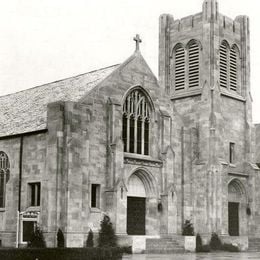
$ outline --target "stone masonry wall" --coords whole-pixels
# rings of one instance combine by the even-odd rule
[[[6,196],[5,198],[6,204],[4,209],[0,210],[0,240],[2,240],[2,246],[15,246],[16,239],[17,223],[18,223],[17,218],[19,192],[19,173],[20,153],[21,137],[0,140],[0,150],[4,152],[8,155],[10,163],[10,178],[6,186]],[[46,135],[44,134],[28,135],[23,137],[23,149],[22,172],[21,201],[21,211],[29,210],[29,194],[28,183],[38,181],[36,182],[41,182],[45,173],[46,153]],[[30,210],[35,210],[40,211],[40,207],[38,207]]]
[[[255,158],[256,163],[259,163],[260,165],[260,124],[256,124],[258,125],[255,125],[256,141],[255,140],[256,154],[256,158],[255,156],[256,160]]]
[[[177,158],[179,158],[179,151],[180,147],[179,142],[179,132],[176,126],[180,121],[177,115],[172,114],[171,105],[160,89],[154,76],[145,62],[139,53],[135,53],[91,93],[82,100],[85,104],[91,105],[93,109],[93,119],[90,145],[92,153],[90,159],[90,179],[101,184],[101,190],[106,192],[101,194],[101,211],[105,211],[109,213],[113,223],[116,223],[116,230],[118,234],[126,234],[126,195],[120,200],[120,186],[126,193],[128,180],[131,174],[140,167],[138,161],[135,163],[135,155],[133,155],[133,161],[130,166],[124,162],[124,158],[123,147],[121,139],[122,125],[122,106],[124,98],[132,87],[140,86],[146,90],[151,97],[154,108],[150,125],[150,161],[162,161],[163,154],[168,146],[172,146]],[[142,167],[153,176],[158,193],[153,195],[155,200],[151,209],[152,215],[146,220],[152,223],[147,226],[147,234],[160,234],[160,217],[157,211],[157,205],[160,198],[159,194],[167,192],[168,187],[172,184],[176,185],[176,194],[181,194],[180,181],[178,176],[180,172],[180,160],[176,160],[174,165],[175,173],[175,179],[169,178],[163,189],[161,182],[162,174],[161,169],[147,166],[141,162]],[[164,119],[160,111],[166,111],[169,115],[169,126],[163,130],[162,123]],[[90,221],[99,220],[101,212],[91,212],[90,217]],[[181,220],[174,227],[180,231]],[[178,205],[181,206],[181,200],[178,196]],[[136,158],[142,161],[142,155]],[[170,172],[166,170],[166,174],[173,174]],[[181,216],[179,207],[179,220]],[[98,159],[99,165],[95,165]],[[164,124],[168,124],[167,122],[166,118]],[[104,198],[110,194],[108,199]],[[96,225],[100,224],[96,221]]]
[[[0,140],[0,150],[6,153],[9,159],[10,165],[10,178],[6,186],[5,208],[0,210],[0,239],[2,242],[2,246],[6,247],[7,246],[15,246],[16,237],[17,221],[18,199],[19,175],[19,162],[20,142],[19,138]]]

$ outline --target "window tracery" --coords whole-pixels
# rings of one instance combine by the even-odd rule
[[[122,137],[124,144],[124,151],[126,152],[147,155],[149,154],[149,137],[150,119],[150,115],[151,111],[149,103],[146,96],[144,94],[140,89],[135,89],[126,97],[125,102],[123,106],[123,126]]]

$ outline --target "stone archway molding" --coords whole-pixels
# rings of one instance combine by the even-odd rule
[[[240,200],[243,200],[244,198],[244,202],[248,203],[248,195],[245,187],[243,183],[237,178],[235,178],[231,179],[228,183],[228,194],[230,195],[231,188],[235,189],[236,193],[240,196]]]
[[[129,178],[128,179],[127,184],[129,187],[129,182],[132,176],[135,175],[141,180],[144,186],[147,198],[157,198],[158,196],[158,186],[156,181],[154,177],[146,168],[142,167],[138,167],[131,173]]]

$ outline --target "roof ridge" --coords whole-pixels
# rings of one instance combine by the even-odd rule
[[[46,83],[32,87],[21,90],[11,93],[6,94],[4,95],[0,95],[0,98],[5,97],[11,95],[13,95],[26,91],[41,87],[43,87],[43,86],[59,82],[70,79],[85,75],[90,74],[95,72],[104,70],[110,68],[115,67],[120,65],[120,63],[116,64],[108,66],[93,70],[83,73],[72,76],[67,77],[62,79],[57,80]]]

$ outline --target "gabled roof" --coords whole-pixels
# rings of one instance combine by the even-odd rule
[[[52,102],[61,101],[77,101],[89,92],[116,69],[120,65],[114,65],[109,67],[104,68],[76,76],[46,84],[8,95],[0,96],[0,137],[20,134],[42,130],[47,128],[47,104]]]

